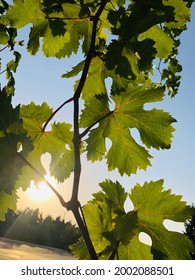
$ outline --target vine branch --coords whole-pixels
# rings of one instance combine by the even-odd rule
[[[69,202],[69,208],[73,213],[78,224],[80,228],[87,246],[91,259],[98,259],[98,258],[88,232],[87,226],[83,217],[82,213],[80,213],[79,208],[78,194],[79,188],[81,170],[81,166],[80,145],[81,139],[79,129],[79,101],[88,73],[91,62],[95,52],[95,44],[97,28],[98,21],[101,14],[106,5],[110,1],[106,0],[102,1],[98,10],[94,17],[91,17],[91,21],[93,21],[91,41],[89,50],[87,54],[84,66],[79,83],[73,97],[74,99],[74,136],[73,140],[74,148],[74,158],[75,162],[74,173],[73,185],[72,194],[71,198]]]
[[[87,55],[82,74],[78,85],[74,95],[74,137],[73,141],[74,145],[75,169],[74,175],[73,190],[71,200],[73,201],[77,201],[78,199],[78,193],[80,177],[81,170],[80,151],[80,139],[81,141],[79,130],[79,99],[85,83],[89,69],[91,61],[93,57],[95,50],[95,43],[97,27],[98,22],[101,14],[106,5],[109,1],[110,0],[106,0],[101,2],[101,4],[97,12],[93,18],[92,17],[93,23],[91,42],[90,47]]]

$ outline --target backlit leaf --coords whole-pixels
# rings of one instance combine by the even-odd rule
[[[9,36],[8,36],[6,31],[4,27],[2,26],[0,26],[0,44],[4,45],[8,42],[9,38]]]
[[[98,95],[104,94],[107,92],[105,82],[105,66],[103,61],[98,57],[94,57],[91,62],[88,74],[88,77],[84,86],[84,88],[82,92],[82,97],[84,100],[88,100],[92,99],[95,95],[100,94]]]
[[[89,260],[91,259],[85,242],[84,242],[83,238],[80,238],[78,242],[71,245],[70,244],[70,249],[71,251],[74,255],[75,256],[79,259],[82,260]]]
[[[134,230],[136,227],[137,221],[136,212],[130,212],[126,214],[124,210],[124,204],[127,198],[127,194],[118,181],[115,183],[111,181],[107,180],[100,184],[102,191],[93,195],[94,199],[86,204],[83,209],[87,223],[87,225],[97,253],[101,253],[101,258],[105,259],[109,257],[114,249],[115,242],[121,242],[125,244],[129,243],[129,241],[134,235]],[[124,226],[125,224],[128,230],[124,231]],[[96,227],[93,227],[95,223]],[[129,221],[129,224],[126,223]]]
[[[124,210],[124,204],[127,198],[127,194],[124,189],[117,180],[115,183],[109,180],[107,180],[99,184],[103,192],[106,193],[107,197],[118,207],[118,209]]]
[[[47,131],[42,130],[44,124],[52,113],[52,109],[45,103],[41,105],[36,106],[33,102],[29,105],[23,106],[22,105],[20,114],[23,120],[24,127],[25,127],[32,142],[34,147],[32,151],[28,155],[27,159],[38,171],[45,175],[45,171],[42,165],[41,160],[41,156],[45,153],[51,153],[51,158],[50,169],[51,175],[53,175],[61,182],[68,177],[69,177],[71,172],[73,171],[74,161],[72,146],[72,138],[71,125],[64,123],[53,123],[51,126],[51,130]],[[18,186],[22,186],[24,189],[29,186],[30,180],[34,180],[36,184],[40,179],[36,174],[29,166],[25,166],[22,170],[22,175],[19,177]]]
[[[188,22],[190,19],[190,11],[188,7],[187,8],[188,3],[186,1],[178,0],[165,0],[163,1],[164,5],[170,6],[169,5],[174,7],[175,19],[173,22],[167,23],[165,24],[170,28],[180,28],[185,27],[187,21]]]
[[[153,260],[153,256],[151,253],[151,247],[148,245],[141,242],[140,241],[137,234],[129,241],[131,242],[127,245],[125,245],[121,244],[118,249],[118,253],[120,257],[120,260]]]
[[[10,6],[8,14],[8,18],[10,22],[13,27],[19,28],[23,27],[28,24],[31,23],[36,26],[40,24],[45,18],[45,14],[42,12],[41,7],[41,2],[38,0],[14,0],[13,2],[14,6]]]
[[[40,39],[43,38],[42,50],[45,56],[61,58],[67,56],[69,57],[72,53],[77,53],[80,44],[80,40],[84,38],[83,45],[83,51],[87,52],[89,48],[92,28],[92,24],[87,15],[88,11],[85,6],[81,7],[80,5],[72,3],[61,3],[61,9],[48,7],[45,9],[40,0],[14,0],[14,5],[9,8],[8,15],[8,19],[13,27],[20,28],[30,23],[33,25],[30,32],[28,44],[28,50],[32,55],[36,54],[40,47]]]
[[[130,197],[132,201],[134,206],[134,210],[138,212],[138,220],[139,228],[140,232],[145,232],[151,237],[152,241],[152,247],[151,251],[155,259],[191,259],[189,253],[193,249],[191,241],[184,234],[176,232],[172,232],[168,230],[164,227],[163,222],[166,218],[178,222],[185,222],[190,216],[190,207],[185,206],[187,202],[181,201],[181,196],[171,194],[171,190],[164,190],[162,186],[163,184],[163,180],[158,180],[160,181],[145,183],[142,187],[138,184],[132,189]]]
[[[148,30],[140,35],[139,38],[141,41],[146,39],[149,38],[153,40],[155,42],[154,47],[156,48],[157,52],[157,57],[163,59],[163,58],[167,58],[174,46],[174,41],[159,27],[157,26],[153,26]]]
[[[122,260],[149,260],[153,259],[184,260],[191,259],[189,252],[194,252],[194,248],[193,244],[186,235],[175,231],[170,231],[166,229],[163,223],[165,219],[167,219],[178,222],[184,222],[191,217],[192,213],[191,207],[187,206],[185,201],[181,201],[181,197],[171,193],[171,190],[164,190],[163,186],[163,180],[147,182],[141,187],[138,183],[131,191],[130,198],[134,206],[134,210],[127,212],[124,211],[124,206],[127,201],[125,191],[119,183],[107,180],[100,184],[101,191],[93,195],[94,199],[86,204],[83,208],[90,235],[94,243],[95,248],[101,259],[108,259],[115,249],[118,259]],[[85,259],[89,259],[85,245],[81,240],[73,246],[73,252],[76,252],[77,256],[81,256]],[[152,241],[151,245],[143,243],[140,239],[139,235],[144,232],[151,237]],[[119,202],[120,197],[124,199]],[[115,247],[116,243],[119,246]]]
[[[86,103],[86,107],[81,116],[81,126],[86,127],[91,125],[104,116],[109,115],[100,122],[98,127],[93,129],[86,140],[88,145],[87,150],[88,159],[93,160],[101,160],[106,153],[107,162],[109,170],[118,169],[121,175],[125,173],[129,175],[133,173],[136,173],[137,169],[146,169],[150,164],[150,160],[151,156],[146,148],[137,143],[137,140],[132,136],[131,131],[132,128],[136,128],[140,135],[142,141],[148,148],[152,147],[158,149],[165,149],[170,148],[172,133],[174,129],[171,125],[175,120],[167,113],[159,109],[145,110],[144,105],[151,102],[162,101],[164,94],[163,88],[159,88],[146,90],[145,88],[130,88],[127,91],[111,97],[115,104],[115,109],[108,115],[109,110],[108,107],[108,99],[100,100],[93,100],[93,102]],[[110,139],[113,143],[107,153],[105,144],[106,138]]]
[[[18,178],[19,174],[21,173],[21,169],[24,164],[20,159],[17,154],[21,145],[25,143],[27,139],[25,131],[22,126],[22,121],[19,115],[20,106],[13,108],[11,102],[11,96],[7,96],[5,92],[0,92],[0,156],[0,190],[6,193],[11,194],[14,189],[15,183]]]

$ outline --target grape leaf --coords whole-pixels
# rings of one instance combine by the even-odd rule
[[[78,75],[83,69],[85,62],[86,61],[81,61],[80,63],[73,67],[72,66],[72,70],[62,75],[62,78],[71,78]]]
[[[112,230],[112,221],[111,216],[112,214],[109,205],[103,202],[99,202],[96,204],[92,203],[94,202],[89,203],[83,207],[83,210],[87,224],[91,239],[93,240],[93,244],[96,251],[96,253],[100,253],[105,250],[105,249],[111,245],[109,240],[107,236]],[[106,234],[106,236],[103,235]]]
[[[99,94],[99,95],[107,93],[105,81],[106,75],[106,71],[104,63],[98,56],[97,56],[92,59],[88,73],[88,77],[85,83],[82,93],[82,99],[88,101],[92,99],[95,95]],[[64,78],[71,78],[78,75],[83,69],[85,61],[82,61],[74,67],[73,66],[72,70],[61,76]],[[93,84],[93,87],[90,86]]]
[[[90,235],[100,259],[108,259],[115,249],[119,259],[144,260],[158,259],[181,260],[191,259],[189,252],[194,252],[194,247],[191,241],[184,234],[167,230],[163,224],[164,220],[168,219],[179,222],[184,222],[192,216],[191,207],[187,206],[185,202],[181,201],[181,196],[172,195],[170,190],[163,190],[163,180],[147,182],[142,187],[138,184],[132,189],[129,197],[133,203],[135,209],[126,213],[124,207],[127,198],[127,194],[119,182],[114,182],[107,180],[100,184],[101,190],[100,192],[93,194],[93,200],[89,201],[83,208]],[[82,259],[90,259],[82,239],[78,243],[73,245],[71,249],[76,255]],[[152,238],[152,246],[142,243],[139,239],[139,235],[142,231],[146,233]],[[114,246],[118,243],[118,247]]]
[[[110,199],[115,206],[116,207],[121,210],[124,211],[124,204],[127,198],[127,194],[118,181],[115,182],[115,183],[110,180],[105,180],[105,181],[99,184],[103,192],[107,195],[108,199]]]
[[[89,260],[91,259],[85,242],[83,239],[84,238],[80,238],[78,242],[71,245],[69,247],[71,251],[74,255],[75,256],[80,260]]]
[[[138,74],[139,76],[138,69],[138,60],[139,60],[136,56],[131,43],[127,42],[124,43],[123,41],[118,42],[117,40],[113,40],[109,45],[107,49],[107,53],[106,66],[108,70],[115,70],[116,74],[126,78],[131,77],[133,80]]]
[[[32,55],[36,54],[40,47],[40,38],[43,38],[42,50],[45,56],[61,58],[67,56],[69,57],[73,52],[77,53],[80,44],[80,40],[83,39],[83,51],[87,52],[90,44],[90,39],[92,27],[92,22],[87,18],[88,12],[87,7],[72,3],[61,3],[61,8],[50,5],[44,8],[44,3],[42,3],[38,0],[15,0],[13,5],[8,9],[8,19],[11,25],[16,28],[20,28],[30,23],[33,25],[29,35],[28,50]]]
[[[140,241],[138,237],[138,234],[136,234],[130,241],[130,243],[126,245],[120,244],[119,248],[118,249],[118,255],[120,256],[120,260],[153,260],[153,256],[151,253],[151,247],[148,245],[141,242]]]
[[[139,36],[139,40],[143,41],[144,40],[148,38],[153,40],[155,43],[154,47],[156,48],[157,52],[156,57],[161,58],[159,59],[168,58],[174,46],[174,42],[173,39],[168,36],[161,28],[157,26],[153,26],[148,30],[143,33]]]
[[[4,45],[8,42],[9,38],[9,36],[8,36],[4,26],[1,26],[0,24],[0,44]]]
[[[36,26],[40,24],[45,18],[45,14],[42,12],[41,7],[41,2],[38,0],[14,0],[13,4],[15,5],[11,6],[10,7],[8,13],[8,18],[10,22],[13,27],[19,28],[23,27],[28,24],[31,23]]]
[[[51,130],[47,131],[42,130],[44,124],[52,113],[52,109],[45,103],[41,105],[35,105],[32,101],[30,105],[22,105],[20,114],[23,121],[24,127],[26,129],[34,147],[32,151],[28,155],[27,159],[38,171],[45,175],[45,171],[42,165],[41,160],[41,155],[47,152],[51,154],[51,158],[50,169],[51,175],[53,175],[61,182],[68,177],[73,170],[74,162],[73,157],[72,142],[72,138],[71,125],[64,123],[53,123],[51,126]],[[22,170],[22,174],[19,178],[17,185],[22,187],[24,189],[29,186],[30,180],[34,180],[36,184],[40,179],[29,166],[25,166]]]
[[[14,95],[15,91],[15,80],[13,75],[13,71],[15,73],[19,64],[21,58],[21,54],[19,52],[15,51],[13,53],[14,57],[15,58],[11,60],[7,63],[6,68],[6,75],[7,83],[2,90],[6,92],[6,94],[10,95]]]
[[[138,144],[131,134],[131,129],[136,128],[140,134],[141,140],[148,148],[152,147],[158,149],[166,149],[170,148],[172,133],[175,129],[170,124],[175,121],[169,114],[159,109],[145,110],[144,106],[146,103],[159,101],[163,100],[164,92],[163,88],[155,88],[147,90],[143,87],[134,87],[133,89],[129,86],[126,92],[121,92],[120,95],[116,95],[111,97],[115,104],[115,109],[109,114],[108,103],[108,99],[105,95],[105,100],[104,102],[97,99],[87,103],[85,108],[82,113],[80,122],[82,127],[86,127],[91,125],[100,119],[104,116],[108,115],[105,119],[100,122],[98,127],[91,130],[89,136],[86,140],[88,146],[87,149],[87,155],[88,159],[93,161],[102,159],[106,152],[105,140],[108,138],[112,141],[112,144],[106,155],[109,171],[117,168],[122,176],[125,173],[129,175],[136,172],[138,168],[145,170],[150,163],[149,160],[151,157],[145,147]]]
[[[165,0],[163,2],[165,6],[169,6],[169,5],[174,7],[174,11],[175,15],[174,21],[166,23],[165,24],[167,27],[172,28],[180,28],[185,27],[186,23],[186,22],[190,21],[190,9],[186,6],[189,4],[185,1],[179,0],[169,0],[165,1]]]
[[[101,259],[105,259],[109,257],[114,249],[117,242],[121,242],[123,244],[128,244],[130,239],[134,236],[134,230],[137,226],[137,213],[131,211],[125,214],[124,206],[127,196],[127,194],[118,181],[115,183],[111,181],[107,180],[100,184],[102,191],[97,193],[93,195],[94,199],[86,204],[83,208],[84,214],[87,221],[87,225],[97,253],[101,255]],[[125,225],[126,229],[124,232],[124,226]],[[93,227],[95,223],[97,226]],[[131,223],[127,222],[131,221]]]
[[[124,245],[128,245],[131,239],[134,237],[135,233],[136,232],[134,232],[137,227],[137,223],[138,221],[137,216],[137,212],[135,211],[130,211],[127,213],[123,213],[123,215],[119,215],[114,219],[115,227],[113,231],[115,239],[115,240],[119,241]]]
[[[124,131],[118,124],[117,120],[113,119],[111,123],[110,130],[111,131],[108,137],[112,142],[112,145],[108,152],[106,156],[107,160],[108,169],[109,171],[114,170],[116,167],[121,175],[125,174],[129,175],[136,172],[138,168],[145,170],[150,164],[149,158],[151,157],[146,149],[138,144],[136,142],[133,138],[128,130]]]
[[[151,251],[155,259],[191,259],[189,253],[193,248],[192,244],[186,235],[176,232],[172,232],[168,230],[164,227],[163,222],[166,218],[178,222],[184,222],[191,217],[190,211],[190,207],[186,206],[186,202],[181,201],[181,196],[178,196],[171,194],[171,190],[163,190],[163,180],[158,180],[160,181],[145,183],[142,187],[138,184],[132,189],[130,197],[133,203],[134,207],[134,211],[137,211],[139,228],[140,232],[145,232],[151,237],[152,241],[152,247]]]
[[[151,71],[151,61],[156,57],[164,59],[170,57],[172,53],[171,52],[175,44],[174,39],[171,33],[174,28],[184,28],[186,23],[190,18],[190,11],[185,1],[179,1],[175,0],[165,1],[160,0],[158,1],[148,1],[150,2],[138,1],[134,2],[129,12],[123,7],[121,7],[115,11],[111,10],[108,14],[107,18],[113,28],[111,28],[112,34],[119,36],[118,40],[114,40],[107,46],[106,62],[106,66],[109,70],[113,70],[122,77],[134,79],[134,82],[137,76],[139,81],[140,71],[146,70],[147,71]],[[148,48],[145,48],[145,39],[151,38],[154,43],[154,47],[149,46]],[[167,32],[165,26],[171,29],[170,35]],[[156,49],[156,54],[154,55],[154,49]],[[161,29],[159,26],[161,23]]]
[[[25,131],[22,126],[22,121],[19,115],[20,106],[13,108],[11,102],[11,96],[7,96],[6,92],[0,92],[0,155],[1,153],[0,162],[0,190],[6,193],[11,194],[14,188],[15,183],[17,179],[21,169],[24,164],[19,158],[17,154],[21,145],[22,144],[26,143],[28,139]]]
[[[118,232],[113,233],[113,225],[114,221],[117,217],[118,210],[120,213],[124,213],[124,202],[126,199],[127,195],[122,187],[118,182],[114,183],[110,181],[106,180],[100,184],[102,191],[98,193],[93,195],[94,199],[86,204],[83,208],[84,214],[87,221],[87,225],[95,248],[97,253],[101,253],[108,248],[111,255],[112,249],[113,243],[112,245],[113,238],[113,234],[117,235]],[[122,223],[119,220],[118,223]],[[95,223],[96,227],[93,227]]]
[[[80,119],[80,123],[81,127],[87,127],[94,123],[101,118],[109,113],[108,99],[106,95],[101,95],[101,98],[99,95],[93,102],[91,105],[91,101],[86,101],[85,104],[85,108],[82,112]],[[87,149],[87,158],[91,160],[93,162],[97,160],[102,160],[105,154],[106,150],[105,135],[104,137],[105,131],[104,127],[100,126],[99,125],[99,129],[91,129],[90,132],[89,137],[85,140],[88,146]],[[94,104],[95,106],[92,105]]]

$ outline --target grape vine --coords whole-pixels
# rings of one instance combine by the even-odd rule
[[[105,181],[99,184],[101,191],[93,195],[93,200],[88,202],[85,206],[81,206],[78,195],[80,186],[81,164],[81,156],[83,152],[90,162],[106,160],[108,171],[117,170],[121,176],[135,174],[141,169],[146,170],[151,164],[150,148],[167,149],[171,148],[175,119],[166,111],[154,108],[149,110],[144,109],[144,104],[162,101],[166,93],[172,97],[177,94],[180,82],[182,68],[177,58],[180,41],[179,36],[186,28],[186,24],[190,19],[190,10],[193,0],[139,0],[135,1],[113,0],[15,0],[10,4],[3,0],[0,3],[0,54],[10,47],[14,57],[0,73],[6,75],[7,83],[0,91],[0,218],[4,219],[8,209],[16,209],[16,192],[18,188],[27,189],[32,179],[36,184],[40,179],[44,179],[63,207],[72,212],[82,233],[82,239],[71,247],[73,253],[80,259],[190,259],[190,253],[194,252],[194,246],[184,234],[169,231],[162,225],[165,219],[184,222],[192,216],[192,209],[178,196],[163,188],[163,180],[147,182],[142,185],[137,184],[128,195],[119,182]],[[68,79],[81,75],[74,85],[74,94],[54,110],[46,102],[37,106],[32,100],[31,104],[12,107],[12,97],[15,93],[15,85],[14,74],[18,68],[21,56],[15,49],[16,44],[22,46],[27,43],[27,51],[34,56],[39,50],[47,57],[66,59],[82,50],[84,59],[74,66],[71,71],[63,74],[62,78]],[[72,196],[67,202],[44,177],[45,171],[40,158],[45,153],[51,153],[50,172],[59,182],[63,182],[73,173]],[[54,122],[53,118],[63,107],[73,103],[73,123]],[[17,41],[17,33],[27,25],[31,25],[27,42]],[[152,246],[139,242],[139,232],[146,232],[152,239]],[[124,204],[129,198],[133,203],[135,209],[125,212]],[[138,144],[132,133],[134,127],[139,133],[142,144]],[[158,83],[154,81],[155,70],[161,75]],[[107,89],[106,82],[107,77],[112,81],[110,90]],[[106,144],[108,138],[111,142],[110,148]],[[80,113],[81,101],[84,106]],[[115,109],[110,107],[111,102]],[[46,130],[51,123],[51,128]]]

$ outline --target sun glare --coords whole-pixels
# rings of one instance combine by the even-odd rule
[[[37,186],[32,182],[29,189],[27,190],[28,194],[28,196],[32,199],[36,201],[45,201],[51,199],[54,195],[53,193],[46,183],[47,182],[41,181]],[[55,186],[55,182],[53,182],[52,178],[48,176],[46,176],[46,179],[54,186]]]

